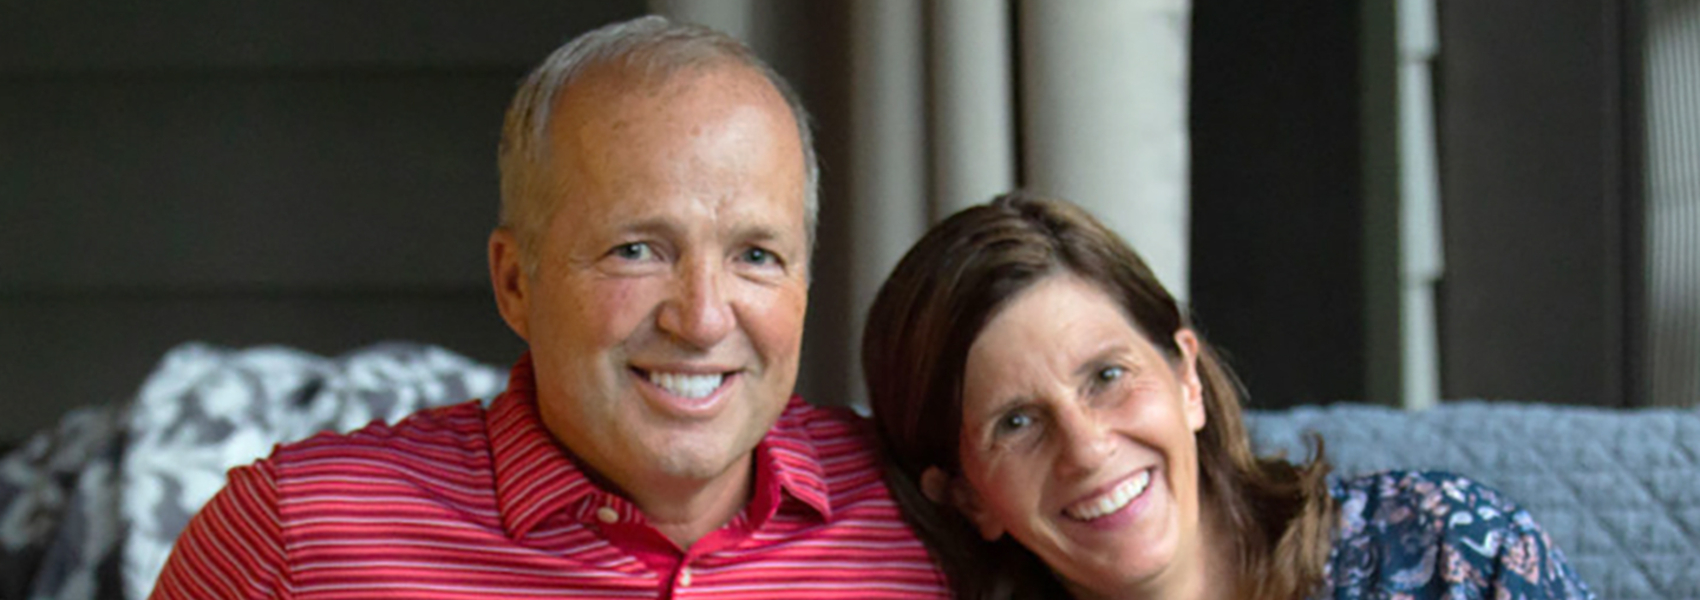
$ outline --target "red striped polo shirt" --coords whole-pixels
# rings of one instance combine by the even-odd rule
[[[509,389],[485,409],[477,401],[421,412],[392,426],[376,423],[346,435],[325,434],[277,448],[270,458],[230,471],[228,485],[203,508],[181,535],[151,597],[156,598],[427,599],[564,598],[941,598],[949,595],[926,550],[903,521],[880,478],[880,466],[863,421],[846,411],[815,408],[794,397],[756,451],[754,494],[745,508],[728,523],[683,551],[650,525],[636,506],[592,480],[551,437],[537,415],[529,360],[523,358],[510,375]]]

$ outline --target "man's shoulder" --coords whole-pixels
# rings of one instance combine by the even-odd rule
[[[821,565],[832,572],[824,575],[859,597],[944,597],[945,585],[923,542],[909,528],[883,480],[884,468],[870,421],[847,408],[811,406],[794,399],[766,440],[775,453],[782,470],[789,472],[791,493],[802,503],[790,503],[786,513],[771,520],[762,536],[785,548],[805,548],[812,557],[824,552],[832,557]],[[800,565],[808,562],[787,556],[783,561]],[[802,502],[815,508],[803,510]]]
[[[485,408],[478,400],[420,410],[393,423],[375,421],[361,428],[346,433],[324,432],[301,441],[278,446],[268,461],[282,474],[294,467],[307,465],[346,464],[409,466],[424,463],[459,463],[476,462],[489,453],[485,422]]]
[[[872,430],[867,419],[848,408],[842,407],[813,405],[799,397],[793,397],[786,407],[780,421],[780,427],[800,427],[824,439],[851,438],[871,440]]]
[[[851,456],[871,455],[876,447],[872,428],[867,419],[847,408],[818,406],[793,398],[768,436],[768,441],[800,446],[824,464],[832,464]]]

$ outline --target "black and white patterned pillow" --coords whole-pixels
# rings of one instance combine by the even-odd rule
[[[224,485],[226,470],[268,455],[276,444],[302,439],[322,431],[348,431],[378,420],[392,422],[421,409],[479,398],[488,401],[506,386],[506,370],[481,364],[439,347],[389,342],[330,359],[280,346],[233,350],[192,343],[172,350],[147,380],[130,410],[120,489],[122,521],[128,526],[121,547],[124,597],[145,599],[168,555],[175,538],[198,508]]]
[[[128,415],[121,406],[79,408],[67,414],[54,429],[38,432],[23,445],[0,459],[0,598],[72,600],[119,597],[116,577],[118,558],[116,550],[122,529],[118,522],[117,467],[123,447],[123,426]]]

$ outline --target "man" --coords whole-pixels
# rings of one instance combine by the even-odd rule
[[[813,408],[791,396],[798,366],[814,225],[816,171],[804,112],[779,78],[736,41],[708,30],[649,17],[587,33],[554,53],[526,80],[508,113],[501,153],[503,217],[487,248],[499,312],[531,349],[512,370],[509,388],[486,409],[475,402],[418,413],[403,422],[282,446],[269,458],[231,472],[228,486],[201,511],[180,539],[153,595],[158,598],[337,598],[676,597],[702,593],[731,598],[910,598],[946,596],[943,580],[894,507],[862,424],[844,412]]]

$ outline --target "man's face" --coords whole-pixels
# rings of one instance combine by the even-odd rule
[[[540,414],[554,436],[606,478],[629,492],[700,489],[704,485],[741,486],[748,472],[750,451],[777,419],[793,389],[797,373],[808,282],[808,246],[804,218],[805,172],[796,126],[781,96],[758,74],[745,68],[721,66],[680,72],[664,82],[639,82],[610,70],[588,73],[561,102],[551,125],[550,171],[559,180],[558,207],[539,240],[536,275],[524,278],[520,315],[504,315],[529,343],[535,366]]]

